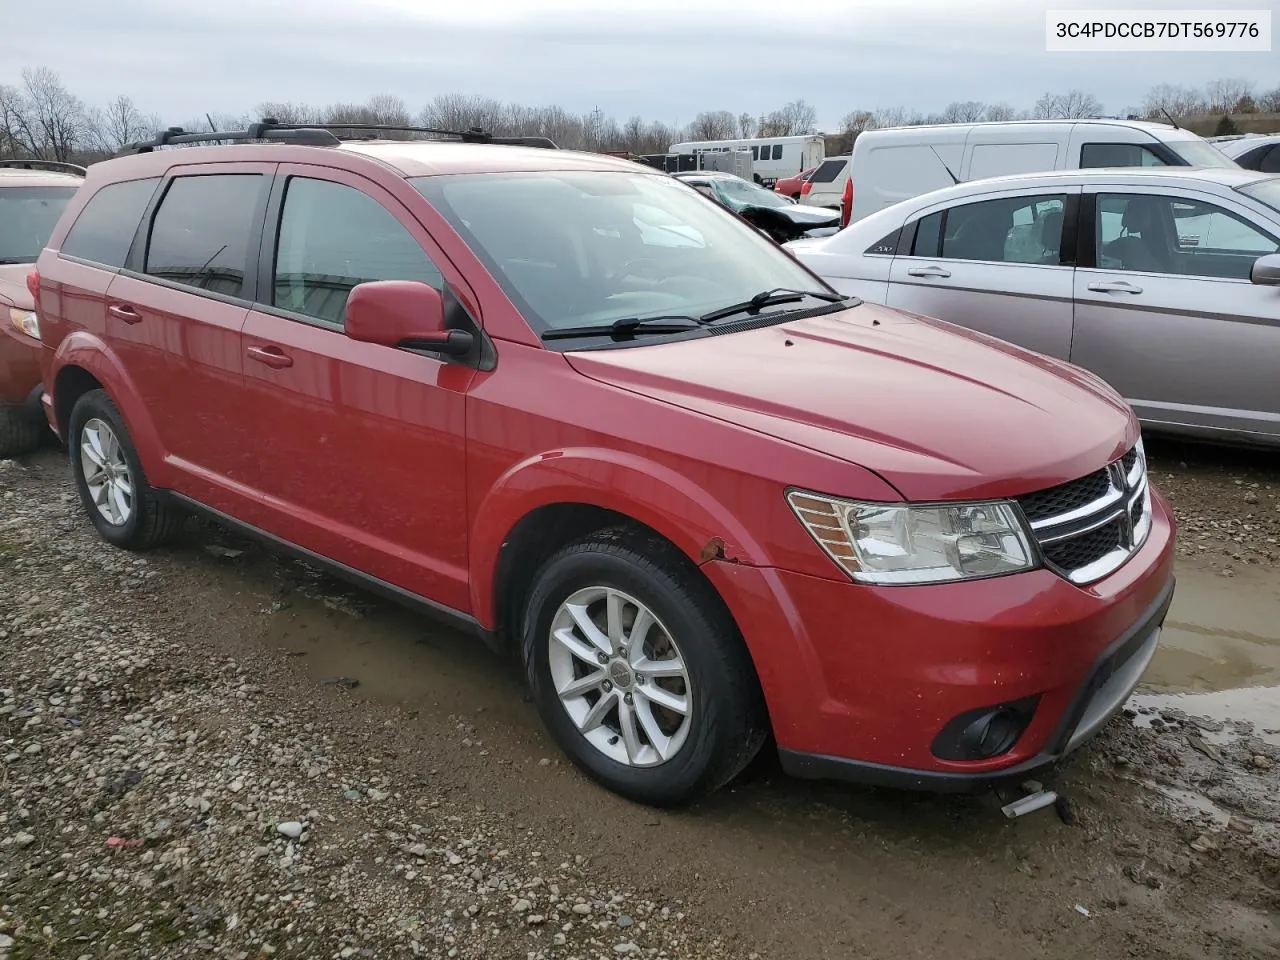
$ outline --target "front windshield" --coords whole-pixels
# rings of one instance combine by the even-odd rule
[[[66,205],[75,192],[76,187],[12,187],[0,188],[0,264],[33,263],[38,259]]]
[[[1218,167],[1233,168],[1239,166],[1232,158],[1228,157],[1217,148],[1207,142],[1198,140],[1174,141],[1166,141],[1165,145],[1190,165],[1200,167]]]
[[[419,177],[410,182],[450,222],[538,331],[607,324],[626,318],[661,316],[696,317],[778,287],[830,295],[830,290],[765,237],[683,183],[667,176],[622,172],[541,171],[516,173]]]
[[[1258,201],[1280,213],[1280,177],[1269,177],[1260,180],[1254,181],[1238,188],[1240,192]]]
[[[765,207],[783,207],[790,206],[789,202],[780,195],[753,183],[737,178],[715,178],[712,183],[726,203],[733,209],[738,210],[748,206]]]

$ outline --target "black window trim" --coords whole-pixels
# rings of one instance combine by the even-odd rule
[[[1180,197],[1175,193],[1145,191],[1133,185],[1101,185],[1088,187],[1082,197],[1079,236],[1078,269],[1092,269],[1120,273],[1147,273],[1157,276],[1190,279],[1212,280],[1249,283],[1249,279],[1188,274],[1144,271],[1129,271],[1098,267],[1096,252],[1097,220],[1097,198],[1102,195],[1125,196],[1152,196],[1174,202]],[[1197,197],[1183,194],[1182,199],[1216,207],[1228,215],[1246,222],[1249,227],[1280,244],[1280,239],[1222,204],[1221,199],[1204,194]]]
[[[323,173],[331,168],[317,168],[315,173],[281,172],[277,169],[273,174],[264,210],[258,242],[255,292],[265,290],[266,294],[248,305],[255,312],[309,325],[345,337],[345,325],[278,307],[271,302],[274,289],[276,254],[288,183],[292,179],[310,179],[347,187],[352,186],[337,179],[326,178]],[[457,295],[437,259],[424,249],[423,253],[440,273],[447,328],[469,331],[475,337],[476,346],[469,357],[449,357],[434,351],[402,348],[404,352],[412,353],[442,363],[464,364],[486,372],[495,368],[497,363],[496,347],[479,320],[473,316]],[[377,197],[364,194],[382,207],[382,203]]]
[[[187,167],[177,166],[167,170],[144,212],[120,274],[161,286],[237,306],[253,307],[258,273],[253,267],[260,260],[263,222],[270,190],[278,163],[264,163],[260,171],[247,170],[218,171],[215,166],[201,164]],[[245,273],[240,296],[231,296],[152,275],[145,271],[146,259],[154,224],[154,217],[175,180],[202,176],[260,176],[263,181],[256,200],[245,253]]]
[[[92,194],[81,208],[63,238],[57,255],[58,259],[100,269],[116,274],[127,272],[133,248],[132,244],[136,241],[137,233],[143,223],[146,223],[158,192],[163,184],[164,177],[160,175],[136,177],[104,183]],[[124,265],[111,265],[92,259],[64,253],[61,247],[70,236],[76,225],[94,199],[107,189],[120,184],[149,181],[154,180],[152,195],[144,207],[138,225],[135,229],[135,237],[126,253]]]
[[[985,202],[1007,199],[1064,196],[1063,225],[1058,264],[1031,264],[1014,261],[966,260],[960,262],[981,263],[1002,266],[1078,267],[1081,244],[1080,220],[1082,211],[1080,190],[1043,193],[1038,187],[1035,192],[1002,196],[978,195],[979,199],[960,200],[940,210],[930,209],[928,213],[917,215],[900,229],[897,250],[893,255],[922,260],[958,260],[943,256],[941,251],[950,211],[955,208]],[[931,257],[912,253],[919,222],[941,212],[939,231],[939,251]],[[885,255],[867,253],[864,255],[881,256]]]
[[[1078,163],[1080,169],[1108,169],[1104,167],[1086,166],[1084,162],[1084,151],[1091,146],[1132,146],[1148,150],[1164,162],[1166,166],[1191,166],[1189,162],[1174,151],[1162,141],[1153,140],[1149,142],[1139,143],[1131,141],[1092,141],[1081,144]]]

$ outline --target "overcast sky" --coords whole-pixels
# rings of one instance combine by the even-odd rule
[[[1045,52],[1045,10],[1110,6],[1107,0],[854,0],[828,4],[764,0],[213,0],[61,0],[44,10],[29,2],[5,2],[0,33],[0,83],[18,83],[24,66],[51,66],[86,103],[99,106],[122,92],[170,125],[210,112],[247,113],[262,101],[352,102],[380,93],[397,94],[415,112],[436,93],[462,92],[533,105],[557,103],[577,113],[598,107],[622,120],[633,114],[681,125],[706,108],[761,114],[799,97],[816,106],[821,127],[831,130],[849,110],[900,105],[930,113],[955,100],[981,100],[1030,107],[1041,93],[1079,87],[1098,95],[1109,114],[1139,103],[1146,90],[1161,81],[1197,86],[1217,77],[1241,77],[1268,89],[1280,83],[1280,53],[1077,54]],[[1279,0],[1126,0],[1124,7],[1168,10],[1221,7],[1271,9],[1280,28]]]

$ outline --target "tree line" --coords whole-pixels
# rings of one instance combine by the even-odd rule
[[[582,115],[557,106],[536,107],[459,93],[440,94],[414,112],[402,98],[387,93],[361,103],[310,104],[264,100],[251,116],[210,112],[171,125],[141,111],[129,95],[120,95],[104,105],[90,105],[66,88],[56,72],[44,66],[24,69],[19,85],[0,84],[0,156],[89,163],[109,156],[128,143],[143,140],[172,125],[194,132],[243,129],[251,121],[271,117],[281,122],[414,125],[449,130],[465,130],[478,127],[497,135],[547,137],[566,149],[639,154],[665,153],[671,144],[685,140],[712,140],[819,133],[816,109],[801,98],[764,113],[704,110],[683,127],[633,116],[621,122],[598,107]],[[1007,103],[956,101],[931,115],[898,107],[853,110],[846,114],[834,134],[849,138],[871,128],[937,123],[1095,117],[1103,114],[1103,106],[1094,95],[1079,89],[1059,93],[1047,92],[1028,109],[1019,110]],[[1120,115],[1138,118],[1186,117],[1217,114],[1280,113],[1280,86],[1263,92],[1246,80],[1218,79],[1199,89],[1163,83],[1152,88],[1139,106],[1126,109]]]

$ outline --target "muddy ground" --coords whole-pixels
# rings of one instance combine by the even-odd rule
[[[651,812],[600,791],[567,766],[544,733],[511,668],[463,637],[193,521],[179,543],[140,560],[100,544],[81,515],[59,451],[0,467],[0,957],[394,957],[938,958],[1280,958],[1280,456],[1151,442],[1152,475],[1180,514],[1179,587],[1161,650],[1132,709],[1048,780],[1065,804],[1008,822],[995,795],[942,798],[787,780],[765,755],[731,788],[689,812]]]

